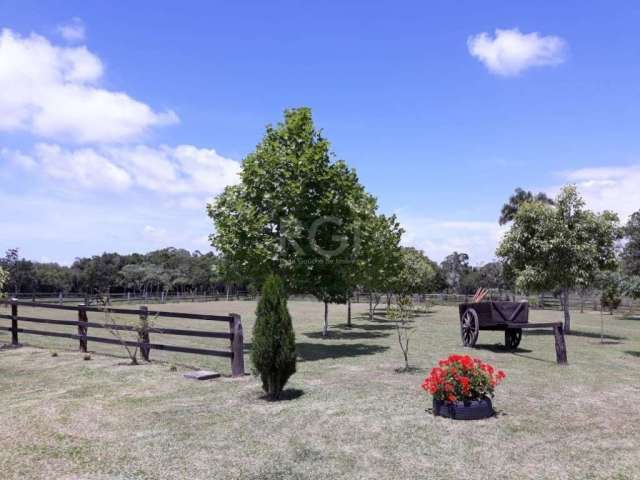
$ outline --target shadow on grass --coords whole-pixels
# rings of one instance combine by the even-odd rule
[[[346,324],[331,325],[330,329],[346,330],[350,331],[355,330],[376,331],[381,330],[390,330],[395,329],[395,323],[389,322],[385,322],[387,323],[382,325],[378,324],[359,324],[355,323],[350,327]]]
[[[290,388],[292,389],[286,389],[282,391],[278,399],[270,399],[267,395],[263,395],[259,398],[266,401],[273,402],[291,401],[300,398],[305,392],[300,389],[296,389]]]
[[[597,332],[592,332],[578,331],[572,329],[570,333],[565,332],[565,336],[572,337],[580,337],[597,339],[601,338],[601,334]],[[523,336],[552,336],[554,335],[553,331],[549,330],[527,330],[523,331]],[[605,333],[602,338],[609,340],[626,340],[627,337],[612,335]]]
[[[526,349],[519,347],[515,349],[507,349],[505,345],[499,344],[495,344],[491,345],[487,344],[477,344],[473,347],[476,349],[488,350],[494,353],[513,353],[511,354],[520,353],[531,353],[533,350]]]
[[[394,372],[397,373],[401,374],[408,373],[417,373],[425,370],[422,368],[410,365],[407,369],[407,367],[403,367],[394,369]]]
[[[298,356],[301,361],[314,361],[328,359],[355,357],[365,355],[370,355],[380,353],[386,351],[389,347],[377,345],[361,344],[362,343],[352,344],[343,344],[311,343],[301,342],[296,344]]]
[[[393,322],[393,320],[389,319],[385,314],[376,313],[371,321],[368,317],[369,316],[359,317],[363,319],[370,322],[381,323]],[[411,319],[426,318],[433,315],[431,311],[429,312],[413,313],[409,315],[410,320]]]
[[[623,353],[625,353],[632,356],[640,358],[640,351],[626,351]]]
[[[323,336],[321,332],[316,332],[304,333],[304,336],[314,339],[336,339],[345,340],[368,339],[383,338],[388,336],[391,334],[373,330],[369,331],[342,331],[330,330],[327,336]]]
[[[505,354],[511,354],[520,357],[538,361],[546,363],[554,364],[557,362],[544,359],[525,354],[534,352],[528,349],[524,349],[519,347],[515,349],[507,349],[503,344],[486,345],[476,344],[474,348],[477,349],[490,351],[494,353]]]

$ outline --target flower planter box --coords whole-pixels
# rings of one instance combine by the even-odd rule
[[[482,399],[460,402],[455,402],[451,403],[433,399],[433,414],[436,416],[441,416],[459,420],[472,420],[488,418],[494,415],[491,399],[487,397]]]

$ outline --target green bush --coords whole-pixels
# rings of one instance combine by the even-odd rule
[[[291,318],[287,306],[287,298],[282,281],[278,276],[270,275],[263,285],[262,292],[256,311],[256,321],[254,326],[251,353],[251,359],[255,372],[260,375],[264,390],[270,399],[278,399],[288,379],[296,370],[296,362],[295,339]]]
[[[9,275],[8,274],[1,266],[0,268],[0,298],[3,291],[4,287],[8,280]]]
[[[602,292],[601,297],[601,304],[603,308],[607,308],[609,311],[611,313],[619,307],[621,303],[620,291],[617,284],[608,284]]]

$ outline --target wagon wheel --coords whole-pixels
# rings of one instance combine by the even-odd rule
[[[472,308],[468,308],[464,313],[461,319],[461,335],[464,347],[473,347],[477,340],[479,332],[479,322],[477,312]]]
[[[505,344],[507,349],[511,350],[515,350],[519,345],[521,341],[522,335],[522,329],[505,329]]]

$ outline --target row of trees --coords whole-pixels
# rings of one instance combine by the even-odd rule
[[[439,266],[418,249],[399,246],[403,232],[395,216],[379,213],[376,199],[364,190],[354,170],[343,161],[334,159],[328,140],[315,128],[309,108],[285,110],[283,123],[268,127],[262,140],[244,160],[240,183],[226,188],[207,208],[216,228],[211,240],[223,259],[221,263],[227,278],[241,278],[260,287],[267,276],[274,274],[280,277],[289,293],[312,294],[325,304],[324,334],[327,330],[328,304],[345,303],[355,291],[369,293],[373,305],[379,294],[400,294],[450,291],[460,293],[471,293],[479,287],[502,289],[507,287],[501,264],[496,262],[479,267],[470,267],[468,254],[453,252]]]
[[[440,267],[419,250],[400,246],[403,230],[395,217],[379,213],[376,199],[364,190],[354,170],[343,161],[334,159],[328,140],[314,126],[309,108],[285,110],[283,123],[268,127],[265,135],[254,151],[244,159],[240,184],[227,187],[208,207],[208,212],[216,227],[211,240],[224,259],[222,263],[227,277],[239,276],[260,287],[269,275],[274,274],[281,278],[288,293],[312,294],[326,305],[323,333],[327,332],[328,304],[333,303],[346,303],[355,291],[369,293],[371,300],[378,294],[407,294],[441,291],[449,287],[457,290],[468,269],[468,256],[464,256],[465,266],[444,264]]]
[[[333,157],[327,139],[314,126],[310,109],[300,108],[285,111],[283,123],[269,127],[255,150],[244,159],[240,184],[228,187],[207,208],[216,227],[210,241],[221,253],[228,278],[236,275],[260,286],[268,275],[274,274],[282,278],[288,293],[310,293],[325,303],[325,321],[323,331],[326,335],[328,304],[347,302],[353,292],[408,294],[418,292],[449,290],[460,293],[471,293],[479,287],[514,290],[525,293],[547,291],[559,292],[563,301],[567,330],[570,326],[568,291],[602,287],[601,282],[613,278],[612,272],[624,272],[626,292],[633,293],[638,289],[638,241],[633,239],[640,227],[640,215],[635,215],[625,230],[620,228],[618,217],[611,212],[593,213],[586,208],[575,187],[566,186],[556,199],[518,189],[502,210],[499,223],[512,225],[497,251],[499,261],[475,268],[470,266],[467,253],[453,252],[438,266],[418,250],[399,246],[403,231],[395,217],[379,214],[376,199],[365,191],[353,169]],[[617,255],[618,242],[625,234],[630,237],[621,256]]]
[[[70,292],[89,293],[109,293],[129,292],[140,295],[174,292],[183,293],[187,292],[200,293],[215,290],[223,291],[226,286],[233,283],[222,276],[219,266],[219,259],[212,253],[189,252],[183,249],[168,248],[144,254],[123,255],[115,253],[106,253],[88,258],[79,258],[69,267],[51,263],[40,263],[21,258],[17,249],[10,249],[0,261],[0,267],[7,272],[6,291],[13,293],[25,293],[38,292],[47,293]]]

